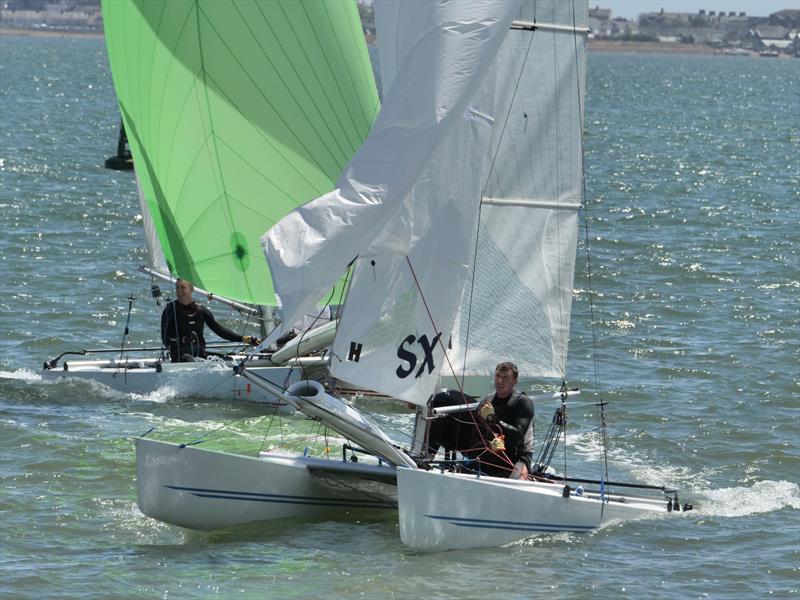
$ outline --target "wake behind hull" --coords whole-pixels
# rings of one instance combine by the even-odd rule
[[[556,483],[529,482],[461,474],[405,469],[399,469],[397,478],[400,533],[402,542],[413,549],[425,551],[501,546],[540,533],[565,532],[588,532],[608,522],[627,520],[667,512],[666,501],[634,497],[610,496],[611,501],[603,502],[589,495],[577,496],[574,492],[568,497],[563,496],[564,486]]]
[[[160,521],[190,529],[209,530],[238,526],[254,522],[293,518],[309,520],[336,519],[356,519],[381,516],[396,509],[395,471],[392,467],[298,457],[262,455],[258,457],[241,456],[141,438],[137,438],[136,443],[138,506],[143,513]]]

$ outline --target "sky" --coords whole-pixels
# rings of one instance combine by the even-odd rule
[[[589,7],[608,8],[612,10],[612,17],[624,17],[630,19],[636,19],[640,13],[657,12],[662,8],[667,12],[679,12],[696,13],[701,9],[705,9],[707,13],[712,10],[717,12],[722,11],[728,12],[733,11],[737,13],[744,12],[749,16],[768,16],[772,13],[786,9],[800,9],[800,0],[589,0]]]

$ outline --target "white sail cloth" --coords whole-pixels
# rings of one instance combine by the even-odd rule
[[[383,81],[391,83],[375,130],[349,166],[337,190],[288,216],[264,240],[279,294],[289,307],[315,301],[326,289],[313,287],[321,282],[330,285],[346,262],[358,256],[333,348],[331,372],[348,382],[419,404],[425,404],[440,375],[490,375],[498,361],[513,360],[525,376],[563,377],[566,362],[582,173],[581,131],[585,65],[586,1],[565,2],[541,0],[522,4],[499,2],[421,4],[390,2],[375,5],[379,26],[395,21],[394,29],[378,31]],[[281,268],[288,277],[295,268],[294,280],[281,280]],[[503,19],[488,18],[502,10]]]
[[[496,363],[508,360],[517,364],[521,376],[565,378],[577,240],[579,208],[582,196],[582,140],[587,21],[587,0],[541,0],[523,3],[518,21],[539,24],[535,30],[513,30],[506,38],[496,60],[497,78],[496,113],[498,117],[492,136],[493,165],[483,201],[474,269],[470,272],[453,337],[451,359],[456,374],[492,376]]]
[[[458,126],[439,148],[414,187],[414,225],[436,222],[430,229],[420,227],[407,264],[392,256],[371,256],[369,262],[359,260],[334,346],[332,373],[348,381],[417,403],[424,403],[435,386],[437,375],[491,375],[498,361],[515,361],[523,376],[565,377],[582,178],[582,111],[585,71],[586,1],[552,2],[523,2],[514,29],[506,37],[495,62],[469,107],[473,122],[490,126],[492,139],[486,140],[487,128]],[[414,36],[400,28],[378,32],[382,80],[392,82],[409,46],[413,48]],[[388,19],[382,2],[375,7],[379,27],[400,11],[401,4],[390,3]],[[477,233],[475,197],[482,189],[485,193]],[[538,23],[533,31],[523,23]],[[460,308],[453,327],[453,312]],[[487,163],[493,161],[487,180]]]
[[[470,2],[405,3],[399,7],[397,25],[401,31],[416,32],[413,45],[405,53],[371,134],[346,168],[334,191],[295,210],[277,224],[261,239],[278,296],[283,306],[284,325],[293,323],[310,307],[327,292],[356,256],[370,254],[407,255],[417,240],[419,230],[432,224],[411,220],[414,198],[410,193],[432,155],[461,118],[491,65],[520,3],[503,0],[485,0]],[[280,336],[283,330],[277,330],[268,338],[267,344]]]
[[[142,220],[148,263],[148,267],[162,274],[168,275],[169,271],[158,237],[154,223],[151,215],[150,210],[137,174],[135,174],[136,183]]]

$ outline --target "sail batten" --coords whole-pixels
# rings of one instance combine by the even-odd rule
[[[580,203],[570,202],[562,202],[546,200],[499,198],[482,198],[482,204],[496,206],[518,206],[534,208],[548,208],[556,210],[572,210],[576,211],[583,207]]]
[[[587,27],[580,27],[571,25],[552,23],[546,23],[538,21],[533,21],[513,20],[511,28],[514,29],[522,29],[530,31],[540,30],[545,31],[554,31],[554,32],[587,34],[591,32],[591,29]]]

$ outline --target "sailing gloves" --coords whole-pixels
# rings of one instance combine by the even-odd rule
[[[254,336],[243,336],[241,341],[245,344],[248,344],[252,346],[258,346],[261,342],[259,338]]]
[[[493,406],[491,402],[485,402],[478,410],[478,414],[482,419],[487,421],[495,419],[495,412]]]
[[[497,436],[492,439],[490,445],[492,451],[497,452],[505,451],[506,449],[504,442],[504,436]]]

